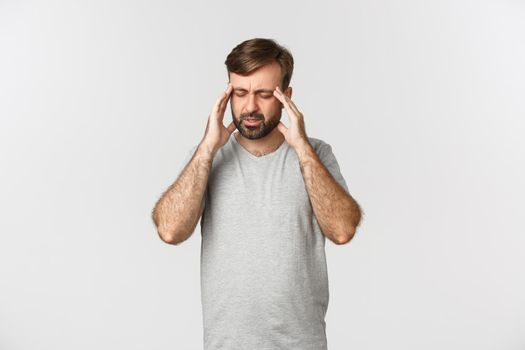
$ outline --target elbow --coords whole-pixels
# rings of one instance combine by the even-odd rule
[[[173,244],[177,244],[174,235],[168,232],[158,229],[157,228],[157,232],[160,239],[165,243],[175,245]]]
[[[357,206],[356,214],[344,224],[344,227],[341,227],[339,231],[335,235],[334,242],[339,245],[347,244],[354,236],[356,232],[357,228],[361,221],[362,214],[360,206],[356,202]]]
[[[160,225],[159,226],[157,222],[155,222],[156,230],[159,237],[162,241],[168,244],[175,244],[174,241],[174,235],[169,231],[164,228],[161,228]]]
[[[180,243],[181,241],[182,240],[178,239],[178,235],[175,234],[173,230],[168,229],[164,223],[160,220],[155,210],[152,213],[152,220],[155,226],[158,235],[160,239],[164,242],[168,244],[175,245]]]
[[[355,234],[356,228],[352,226],[352,227],[344,232],[337,235],[334,241],[337,245],[342,245],[346,244],[353,238]]]
[[[180,238],[181,236],[176,234],[172,232],[159,229],[157,229],[157,233],[158,233],[160,239],[165,243],[172,245],[177,245],[183,242],[185,240]]]

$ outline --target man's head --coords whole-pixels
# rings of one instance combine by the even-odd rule
[[[230,82],[233,87],[230,105],[234,123],[242,136],[251,139],[259,139],[269,134],[280,122],[283,105],[272,93],[278,85],[287,96],[291,97],[292,89],[289,85],[293,71],[293,58],[288,50],[270,39],[254,38],[243,42],[235,47],[227,57],[225,62]],[[248,123],[247,118],[260,119],[259,123]]]

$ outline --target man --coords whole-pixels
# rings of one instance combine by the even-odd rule
[[[166,243],[179,244],[191,236],[201,216],[201,288],[205,350],[234,350],[283,349],[320,350],[327,349],[325,321],[329,295],[324,245],[326,236],[337,245],[347,243],[354,235],[361,218],[361,210],[350,194],[330,145],[306,134],[303,115],[291,99],[292,89],[289,85],[293,69],[293,59],[288,50],[269,39],[256,38],[243,42],[233,49],[226,60],[229,82],[227,89],[217,99],[209,117],[205,133],[200,143],[192,148],[176,181],[162,196],[156,204],[152,216],[160,237]],[[224,112],[230,99],[233,120],[226,128],[223,124]],[[280,120],[283,107],[289,116],[290,124],[287,128]]]

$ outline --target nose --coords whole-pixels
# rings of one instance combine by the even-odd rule
[[[248,97],[245,108],[247,113],[250,113],[258,111],[258,108],[256,99],[255,94],[248,94]]]

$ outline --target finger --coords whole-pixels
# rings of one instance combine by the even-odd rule
[[[228,86],[226,90],[221,94],[220,98],[220,102],[218,108],[219,111],[223,109],[227,103],[228,99],[229,99],[232,88],[231,84],[228,84]]]
[[[215,115],[219,115],[219,114],[225,107],[229,98],[232,88],[231,84],[229,83],[227,89],[217,98],[214,106],[213,111]]]
[[[287,107],[291,108],[289,101],[287,98],[287,96],[281,91],[279,87],[276,87],[276,89],[274,92],[275,96],[280,100],[285,107]]]
[[[229,99],[230,99],[233,88],[231,84],[232,83],[228,83],[228,86],[223,95],[224,95],[223,99],[221,101],[221,109],[225,109],[226,106]]]
[[[284,135],[286,135],[286,134],[288,130],[288,128],[280,121],[277,125],[278,130]]]
[[[276,87],[281,96],[287,101],[292,109],[296,112],[298,116],[302,114],[301,113],[295,104],[291,99],[290,97],[289,97],[281,91],[281,90],[278,86]]]
[[[232,89],[231,84],[228,89],[225,91],[226,95],[226,96],[221,102],[220,113],[223,115],[227,107],[229,101],[231,97],[231,93]]]
[[[291,107],[297,114],[297,115],[301,115],[301,113],[293,101],[285,95],[285,98],[287,98],[289,103]]]
[[[220,107],[223,97],[224,99],[225,92],[223,92],[220,96],[219,95],[215,101],[214,105],[212,109],[212,115],[215,116],[217,115],[220,109]]]
[[[228,125],[227,129],[230,134],[236,129],[236,126],[234,122],[233,121]]]
[[[274,93],[278,99],[282,102],[286,109],[287,113],[291,120],[292,119],[298,119],[298,116],[295,111],[293,111],[290,105],[286,99],[284,98],[282,93],[274,90]]]

